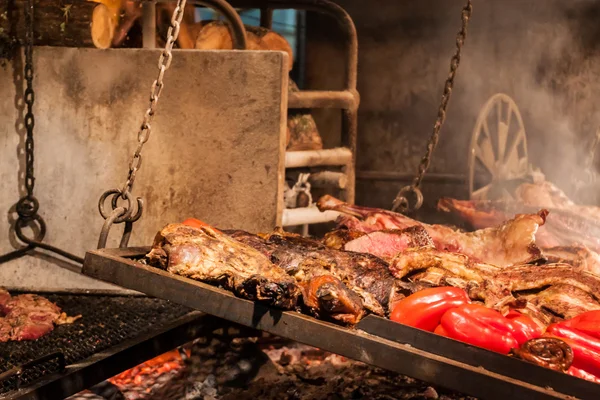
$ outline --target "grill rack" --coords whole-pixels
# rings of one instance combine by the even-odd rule
[[[600,388],[597,384],[473,346],[371,315],[366,317],[354,328],[347,328],[319,320],[297,312],[283,311],[236,297],[228,291],[157,269],[139,262],[150,250],[145,248],[104,249],[87,252],[82,273],[89,276],[130,289],[175,302],[232,322],[287,338],[375,366],[481,398],[503,400],[509,398],[561,399],[597,399]]]
[[[83,315],[72,324],[57,326],[54,331],[35,341],[27,341],[0,343],[0,379],[0,399],[62,399],[89,387],[140,363],[193,340],[204,333],[206,328],[213,329],[217,321],[189,308],[160,299],[143,296],[128,296],[113,294],[64,293],[60,294],[38,293],[56,304],[70,316]]]

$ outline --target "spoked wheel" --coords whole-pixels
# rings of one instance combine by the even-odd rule
[[[472,136],[469,160],[469,191],[471,199],[476,200],[507,198],[512,198],[511,183],[524,179],[529,171],[529,167],[525,129],[521,115],[514,101],[507,95],[499,93],[490,98],[480,112]]]

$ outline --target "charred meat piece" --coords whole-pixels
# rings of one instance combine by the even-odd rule
[[[568,209],[560,208],[552,208],[546,219],[546,222],[536,235],[536,243],[543,248],[562,246],[570,246],[574,244],[584,245],[594,251],[600,251],[600,220],[587,216],[585,211],[580,211],[581,206],[573,206]],[[477,229],[491,227],[518,214],[533,213],[538,208],[523,203],[517,202],[474,200],[465,201],[447,198],[443,198],[438,203],[438,209],[456,214]]]
[[[294,240],[276,233],[272,234],[262,243],[258,241],[256,236],[245,232],[239,231],[231,234],[233,238],[258,250],[269,257],[276,264],[282,268],[304,286],[312,278],[324,275],[330,275],[338,279],[349,289],[361,298],[364,308],[378,315],[385,315],[389,302],[393,302],[396,295],[394,278],[390,273],[386,262],[372,255],[341,251],[328,248],[316,248],[311,245],[303,245],[300,241]]]
[[[366,234],[364,232],[346,229],[336,229],[325,234],[324,237],[323,242],[327,247],[338,250],[343,249],[344,245],[349,242],[361,237]]]
[[[550,311],[554,315],[564,319],[569,319],[586,312],[600,309],[600,305],[591,294],[577,287],[565,284],[565,285],[558,284],[550,287],[538,293],[521,296],[528,300],[531,304]]]
[[[539,226],[543,226],[548,211],[542,210],[537,214],[519,215],[497,227],[478,230],[473,232],[466,233],[455,230],[446,226],[424,224],[397,213],[384,210],[350,205],[330,196],[324,196],[317,203],[320,210],[334,210],[349,215],[338,222],[349,229],[360,230],[367,232],[389,229],[403,229],[416,226],[422,226],[427,232],[438,249],[468,255],[472,261],[490,264],[500,267],[519,264],[535,262],[543,259],[541,251],[535,244],[535,236]]]
[[[258,251],[208,227],[196,228],[180,224],[170,224],[161,230],[155,238],[152,251],[146,256],[150,265],[165,269],[169,272],[196,280],[223,286],[241,297],[286,309],[294,309],[301,291],[292,278]]]
[[[361,253],[368,253],[388,261],[401,252],[410,248],[416,248],[426,246],[433,246],[433,241],[423,226],[414,226],[401,230],[392,230],[378,231],[366,234],[345,244],[343,250]]]
[[[35,340],[49,333],[54,329],[54,325],[60,323],[61,319],[61,311],[59,307],[45,298],[34,294],[24,294],[11,297],[9,293],[0,289],[0,313],[3,315],[0,319],[0,342],[28,340]]]
[[[398,279],[402,279],[417,271],[422,271],[434,269],[436,274],[446,274],[439,278],[440,283],[442,278],[459,278],[465,281],[483,282],[485,278],[493,276],[499,269],[495,266],[473,262],[466,255],[439,250],[434,247],[411,248],[397,255],[390,264],[390,272]]]
[[[544,254],[548,261],[548,263],[565,263],[600,276],[600,255],[584,246],[572,245],[574,246],[560,246],[543,249]]]
[[[349,289],[338,279],[330,275],[321,275],[310,279],[306,284],[302,285],[302,289],[304,305],[310,310],[312,314],[319,318],[328,318],[348,324],[357,324],[364,315],[365,311],[361,298],[355,293]]]
[[[600,299],[600,277],[585,271],[581,271],[568,264],[549,264],[540,266],[530,265],[525,265],[502,269],[491,278],[484,281],[483,285],[470,291],[471,296],[485,301],[486,305],[492,308],[498,308],[514,299],[514,293],[521,291],[537,289],[541,290],[554,285],[570,285],[590,295],[597,303]]]

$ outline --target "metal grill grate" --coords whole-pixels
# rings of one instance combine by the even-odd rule
[[[43,295],[56,304],[70,316],[83,315],[74,324],[58,326],[53,332],[35,341],[29,341],[0,343],[0,373],[53,352],[60,351],[64,354],[67,365],[81,361],[99,352],[144,333],[150,328],[156,329],[192,311],[191,309],[163,300],[152,298],[131,296],[107,296],[60,294]],[[24,387],[51,373],[59,372],[59,361],[55,359],[39,364],[28,369],[21,374],[20,385]],[[17,389],[17,376],[0,382],[0,395]]]

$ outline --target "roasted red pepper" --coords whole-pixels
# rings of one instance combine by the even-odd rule
[[[578,329],[567,326],[562,323],[556,323],[548,326],[546,333],[557,337],[570,339],[579,343],[595,351],[600,352],[600,340],[583,332],[578,330]]]
[[[207,227],[214,230],[214,231],[219,232],[217,229],[202,221],[194,218],[189,218],[182,222],[185,225],[196,228],[200,228]]]
[[[505,317],[509,319],[513,326],[512,332],[514,336],[520,344],[522,344],[531,339],[533,339],[541,336],[543,332],[542,327],[531,318],[516,311],[512,310]]]
[[[391,320],[413,327],[433,332],[440,323],[443,314],[450,309],[466,304],[470,302],[469,298],[466,292],[460,288],[450,287],[440,287],[438,288],[431,288],[422,290],[407,297],[398,302],[390,316]]]
[[[441,325],[448,337],[473,345],[504,354],[508,354],[512,348],[518,347],[518,342],[515,338],[512,333],[513,328],[509,321],[499,313],[495,311],[479,305],[465,305],[448,311],[442,316]]]
[[[583,370],[595,376],[600,376],[600,352],[588,346],[582,342],[567,337],[559,336],[557,331],[555,329],[554,334],[548,332],[543,335],[545,336],[556,337],[567,343],[571,348],[573,352],[573,360],[572,367]]]
[[[591,381],[596,383],[600,383],[600,378],[590,373],[572,366],[566,371],[567,374],[580,378]]]
[[[448,336],[447,332],[445,330],[442,325],[439,325],[435,328],[434,333],[439,335],[442,336]]]
[[[594,337],[600,340],[600,310],[593,311],[587,312],[569,320],[565,321],[560,324],[574,328],[586,334]]]

